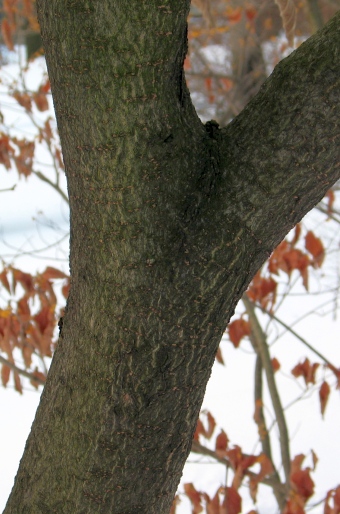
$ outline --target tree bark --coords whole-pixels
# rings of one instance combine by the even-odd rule
[[[252,102],[228,127],[221,129],[213,122],[203,125],[197,117],[186,88],[182,67],[186,49],[186,22],[189,0],[129,0],[38,0],[37,4],[68,181],[71,215],[70,263],[72,284],[61,336],[13,489],[3,514],[105,514],[168,513],[191,445],[195,425],[219,341],[236,304],[256,271],[283,237],[309,211],[339,177],[339,119],[340,15],[280,64]]]

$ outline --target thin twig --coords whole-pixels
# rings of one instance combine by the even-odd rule
[[[232,467],[230,462],[227,457],[221,457],[213,450],[211,450],[198,442],[199,441],[193,441],[192,444],[191,452],[210,457],[227,467],[227,468]],[[262,479],[260,483],[268,486],[274,488],[274,478],[273,480],[274,475],[272,475]],[[257,474],[247,469],[245,471],[245,475],[256,478]],[[281,483],[281,494],[285,495],[285,488]],[[251,455],[245,454],[242,455],[246,458]]]
[[[41,180],[47,183],[56,190],[67,204],[69,203],[68,197],[67,196],[64,192],[57,184],[53,182],[42,173],[40,171],[36,171],[32,170],[33,174],[35,175]]]
[[[45,381],[31,373],[18,367],[13,363],[12,363],[0,355],[0,361],[2,364],[7,366],[19,374],[26,377],[33,381],[37,382],[40,385],[45,385]]]
[[[270,434],[266,424],[263,408],[263,399],[262,401],[263,394],[262,371],[263,371],[262,360],[258,352],[257,346],[252,333],[250,339],[252,345],[257,355],[255,369],[255,381],[254,394],[256,414],[254,417],[255,423],[257,424],[263,453],[266,455],[272,464],[274,472],[271,478],[273,482],[272,486],[273,492],[277,502],[281,512],[286,504],[286,498],[285,489],[282,483],[278,472],[273,461],[271,447]]]
[[[290,471],[290,452],[288,430],[281,401],[276,384],[275,378],[265,334],[263,331],[255,313],[255,309],[253,304],[246,295],[243,295],[242,299],[246,309],[254,338],[255,339],[258,352],[261,358],[263,367],[265,371],[268,387],[277,423],[280,436],[280,448],[282,463],[285,475],[286,484],[289,485]]]
[[[263,312],[269,316],[274,320],[276,321],[294,336],[307,347],[322,360],[330,367],[336,369],[336,367],[323,355],[319,352],[303,338],[289,326],[282,321],[273,314],[265,309],[260,305],[257,305],[262,311]]]
[[[12,187],[4,189],[0,189],[0,193],[5,192],[14,191],[16,187],[17,184],[14,184]]]

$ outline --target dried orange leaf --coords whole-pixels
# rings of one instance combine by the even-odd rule
[[[215,357],[217,361],[218,362],[223,365],[225,364],[223,358],[221,348],[219,347],[215,356]]]
[[[311,382],[311,384],[315,384],[315,378],[316,372],[319,366],[318,362],[311,365],[311,364],[308,358],[306,358],[304,362],[297,365],[293,368],[291,372],[295,377],[300,377],[301,375],[304,379],[307,386]]]
[[[305,241],[305,247],[307,250],[314,258],[313,263],[316,267],[321,267],[325,256],[325,250],[323,245],[320,239],[316,237],[312,231],[310,231],[306,234]]]
[[[178,495],[176,495],[172,503],[172,505],[169,514],[176,514],[177,509],[177,505],[180,503],[180,499]]]
[[[327,208],[327,212],[329,217],[332,214],[333,210],[333,205],[335,201],[335,194],[333,190],[329,190],[324,197],[328,199]]]
[[[14,45],[12,37],[12,30],[9,22],[7,18],[3,18],[1,25],[1,31],[4,42],[7,47],[10,51],[14,51]]]
[[[1,368],[1,380],[4,387],[6,387],[7,383],[8,383],[11,371],[11,368],[8,366],[4,364],[3,364]]]
[[[242,338],[249,335],[250,333],[250,327],[248,322],[241,318],[236,320],[229,324],[228,329],[230,341],[232,342],[236,349],[239,345]]]
[[[305,502],[313,495],[314,491],[314,483],[310,476],[310,472],[309,468],[305,469],[301,469],[291,473],[290,481],[295,490],[298,494]]]
[[[192,504],[193,507],[192,514],[198,514],[203,511],[203,508],[201,504],[201,494],[197,491],[192,483],[187,483],[185,484],[184,485],[184,491],[186,495],[190,500]]]
[[[271,359],[272,366],[274,373],[280,369],[280,364],[278,360],[275,357]]]
[[[227,435],[222,428],[221,432],[216,438],[215,444],[215,448],[216,452],[225,452],[228,446],[228,442],[229,442]]]
[[[32,108],[32,100],[29,94],[27,93],[20,93],[19,91],[15,91],[13,94],[13,96],[22,107],[29,112],[31,112]]]
[[[196,428],[193,439],[195,441],[199,441],[199,436],[202,435],[204,436],[205,430],[204,426],[201,420],[199,418],[197,422]]]
[[[316,467],[318,460],[319,460],[317,456],[313,450],[311,450],[312,455],[313,467],[313,472],[316,468]]]
[[[4,270],[0,273],[0,281],[5,288],[9,293],[11,292],[10,287],[10,285],[7,276],[7,272],[8,271]]]
[[[48,110],[49,108],[48,100],[47,99],[46,94],[40,91],[38,92],[33,94],[33,100],[38,110],[42,112]]]
[[[210,439],[214,431],[216,426],[216,422],[215,419],[209,411],[207,414],[208,426],[208,430],[207,428],[205,437],[208,439]]]
[[[324,416],[325,411],[330,393],[330,388],[329,384],[325,381],[324,380],[319,390],[319,394],[321,411],[322,416]]]
[[[14,380],[15,390],[21,394],[22,394],[23,391],[19,374],[18,373],[14,371]]]
[[[43,277],[48,280],[55,279],[59,279],[68,278],[68,274],[67,276],[64,272],[53,267],[48,266],[44,271],[42,274]]]
[[[225,493],[224,500],[222,504],[222,506],[225,510],[221,512],[226,512],[229,514],[240,514],[242,510],[242,501],[241,497],[236,489],[232,487],[226,487],[225,489]]]

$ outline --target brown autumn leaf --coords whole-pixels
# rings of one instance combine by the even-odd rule
[[[33,160],[35,148],[35,144],[33,141],[14,139],[12,140],[18,145],[19,151],[19,155],[14,155],[14,160],[17,167],[18,173],[23,175],[27,177],[32,173]]]
[[[323,245],[320,239],[316,237],[312,231],[308,231],[305,238],[305,247],[309,253],[313,256],[313,265],[316,267],[321,267],[322,264],[325,257],[325,250]]]
[[[7,275],[7,270],[4,269],[0,274],[0,281],[5,288],[9,293],[11,293],[10,286]]]
[[[8,366],[4,364],[2,364],[1,369],[1,378],[2,384],[5,388],[7,384],[8,383],[11,371],[11,368]]]
[[[282,514],[306,514],[306,512],[304,508],[304,504],[302,500],[299,496],[295,494],[292,498],[288,498]]]
[[[39,380],[45,382],[47,377],[46,376],[45,374],[38,370],[38,368],[36,367],[32,374],[32,377],[36,377]],[[37,390],[40,384],[40,383],[35,380],[32,378],[30,381],[33,386],[34,386]]]
[[[0,134],[0,163],[4,165],[7,170],[11,169],[11,164],[10,157],[11,159],[15,155],[15,151],[13,146],[10,144],[10,140],[8,136],[4,134]]]
[[[196,428],[193,439],[195,441],[199,441],[199,436],[204,434],[205,430],[204,426],[201,420],[198,417]]]
[[[317,456],[313,450],[311,450],[313,465],[313,471],[315,471],[318,461],[319,460]]]
[[[40,142],[44,139],[46,139],[49,143],[53,138],[53,134],[50,121],[50,118],[49,118],[45,121],[44,126],[44,127],[40,129],[40,133],[39,142]]]
[[[14,291],[15,291],[17,283],[21,283],[20,284],[24,289],[27,293],[32,293],[34,289],[33,284],[33,278],[31,274],[23,272],[20,270],[15,268],[11,268],[12,272],[13,282],[13,287]]]
[[[32,355],[34,351],[34,347],[33,349],[32,345],[28,344],[27,339],[23,344],[22,350],[22,354],[24,361],[25,367],[28,368],[31,366],[32,362]]]
[[[29,321],[31,316],[30,305],[29,307],[28,298],[26,295],[24,296],[18,300],[17,305],[17,312],[20,319],[20,321],[24,323]]]
[[[60,279],[69,278],[67,274],[66,274],[60,270],[53,267],[48,266],[41,274],[44,278],[48,280],[55,279]]]
[[[251,477],[253,476],[249,477],[249,481],[248,483],[250,496],[253,502],[256,503],[257,498],[258,486],[259,480],[258,482],[257,477]]]
[[[23,391],[20,377],[18,373],[19,372],[14,371],[14,382],[15,390],[21,394],[23,393]]]
[[[260,465],[260,471],[258,475],[259,479],[260,482],[264,477],[269,476],[274,472],[273,464],[272,463],[268,456],[263,453],[262,453],[258,456],[257,461]]]
[[[41,334],[44,334],[47,328],[48,328],[50,324],[52,328],[52,331],[55,325],[54,313],[54,309],[52,309],[49,306],[45,305],[45,306],[41,308],[39,312],[33,317],[36,322]]]
[[[49,79],[47,79],[39,88],[40,91],[46,94],[47,93],[50,91],[51,87],[51,85]]]
[[[202,512],[203,508],[201,504],[201,494],[197,491],[192,483],[187,483],[185,484],[184,485],[184,491],[186,495],[190,500],[192,504],[193,507],[192,514],[198,514]]]
[[[215,356],[216,361],[223,365],[225,364],[223,358],[222,352],[220,347],[219,347]]]
[[[210,439],[214,431],[216,426],[216,422],[214,418],[210,412],[208,411],[206,414],[208,425],[207,430],[205,427],[201,419],[199,418],[197,422],[196,430],[194,436],[194,440],[197,441],[199,440],[199,436],[202,435],[205,439]]]
[[[69,294],[70,286],[69,280],[62,288],[62,293],[65,299],[67,299]]]
[[[276,298],[277,282],[271,277],[265,278],[261,276],[259,271],[254,277],[248,289],[247,294],[252,301],[259,301],[261,304],[265,309],[270,301],[272,309],[275,302]]]
[[[216,426],[216,422],[215,419],[209,411],[207,412],[208,430],[207,428],[206,433],[205,437],[208,439],[210,439],[214,431]]]
[[[230,341],[231,341],[236,349],[239,345],[242,338],[249,335],[250,333],[250,327],[249,322],[245,321],[245,320],[241,318],[236,320],[229,324],[228,329]]]
[[[233,469],[235,470],[238,468],[242,461],[243,455],[240,446],[236,445],[232,448],[227,450],[227,455]]]
[[[281,367],[279,361],[275,358],[277,357],[273,357],[271,360],[271,362],[274,373],[276,373],[280,368]]]
[[[64,169],[64,165],[61,151],[57,148],[55,151],[55,156],[59,166],[62,169]]]
[[[302,278],[304,287],[308,290],[308,267],[311,263],[307,254],[304,253],[300,250],[292,247],[292,244],[285,239],[274,251],[268,262],[268,269],[270,273],[278,274],[280,270],[286,273],[289,277],[294,269],[295,270],[299,271]]]
[[[210,498],[205,492],[204,494],[204,498],[206,502],[206,510],[207,514],[221,514],[220,511],[219,490],[217,490],[213,498]]]
[[[302,469],[302,464],[305,458],[305,454],[297,454],[291,462],[290,482],[291,486],[290,496],[285,508],[283,514],[293,514],[298,513],[305,514],[304,506],[308,500],[314,493],[314,483],[310,476],[310,468]]]
[[[292,241],[290,242],[291,246],[295,246],[295,245],[298,241],[300,237],[301,233],[301,223],[299,223],[295,226],[294,235]]]
[[[301,498],[303,498],[305,503],[314,493],[314,483],[310,476],[310,472],[309,467],[305,469],[301,469],[291,473],[290,480],[292,486]]]
[[[283,256],[283,260],[284,260],[286,264],[287,274],[290,275],[293,270],[298,270],[303,280],[303,284],[306,290],[308,290],[308,271],[307,269],[310,263],[308,256],[298,249],[294,248],[285,253]]]
[[[13,96],[22,107],[29,112],[33,111],[32,110],[32,101],[31,96],[27,93],[22,93],[18,91],[14,91]]]
[[[325,381],[324,380],[319,390],[319,394],[321,411],[322,416],[324,417],[325,410],[326,408],[330,393],[330,388],[329,384]]]
[[[39,111],[43,112],[49,109],[49,105],[46,94],[40,90],[38,90],[38,92],[33,93],[32,97],[35,104]]]
[[[12,35],[12,30],[9,22],[7,18],[3,18],[1,25],[1,31],[3,39],[3,40],[6,46],[10,51],[14,51],[14,45]]]
[[[224,490],[224,499],[222,505],[222,506],[225,510],[221,512],[225,512],[229,514],[240,514],[242,510],[242,501],[241,497],[236,489],[232,487],[225,487]]]
[[[246,472],[248,468],[254,465],[258,461],[258,457],[254,455],[243,455],[240,448],[236,447],[236,451],[233,457],[230,455],[233,450],[229,450],[227,453],[228,458],[231,460],[233,467],[235,471],[234,476],[232,482],[232,486],[237,490],[241,486]]]
[[[176,495],[172,503],[171,508],[169,514],[176,514],[177,509],[177,505],[181,502],[180,501],[179,495]]]
[[[224,431],[223,428],[220,433],[216,438],[215,445],[215,449],[217,454],[224,456],[226,455],[226,450],[228,446],[228,442],[229,442],[227,435]]]
[[[269,259],[268,264],[268,269],[270,273],[278,275],[280,270],[281,270],[287,273],[288,272],[287,265],[283,257],[290,247],[286,239],[279,244],[273,252]]]
[[[328,200],[327,205],[327,211],[329,217],[331,215],[333,211],[333,207],[335,200],[335,194],[333,190],[329,190],[326,194],[325,197]]]
[[[340,368],[337,368],[331,364],[327,364],[328,368],[333,372],[337,380],[337,383],[336,388],[339,389],[340,389]]]
[[[308,358],[307,357],[303,363],[301,363],[297,364],[291,371],[292,374],[297,378],[301,376],[304,378],[306,386],[307,384],[312,383],[310,384],[315,384],[315,378],[316,372],[319,366],[318,362],[311,365],[311,364]]]

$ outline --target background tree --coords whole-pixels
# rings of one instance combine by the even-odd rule
[[[287,458],[287,450],[289,452],[289,444],[287,440],[284,446],[282,454],[282,459],[285,463],[284,466],[285,474],[285,478],[280,477],[277,472],[273,474],[273,464],[271,456],[268,450],[268,440],[263,439],[263,454],[256,456],[244,456],[240,450],[234,449],[228,449],[227,444],[222,435],[218,440],[216,449],[220,451],[220,454],[216,454],[219,458],[224,460],[228,464],[232,463],[235,470],[235,477],[233,481],[232,486],[228,488],[222,488],[220,492],[224,498],[220,499],[217,494],[214,499],[210,499],[205,495],[196,494],[193,489],[188,486],[187,485],[186,492],[190,498],[195,500],[196,507],[197,509],[198,502],[205,501],[207,506],[210,510],[210,512],[216,512],[212,509],[222,508],[217,506],[221,500],[225,508],[226,507],[230,502],[237,506],[234,508],[239,510],[239,506],[240,498],[237,491],[242,482],[243,477],[247,474],[249,474],[248,469],[252,465],[256,463],[261,463],[261,469],[260,473],[256,474],[250,474],[254,498],[255,496],[255,489],[259,481],[264,481],[269,480],[268,475],[270,475],[270,481],[272,485],[279,504],[283,510],[285,507],[286,512],[290,512],[286,509],[295,509],[297,504],[302,510],[304,504],[310,495],[311,488],[308,489],[308,493],[306,496],[305,487],[302,492],[299,487],[303,481],[304,487],[307,479],[307,482],[309,477],[309,472],[305,470],[301,470],[301,460],[295,463],[293,467],[294,473],[298,475],[299,480],[293,481],[293,485],[291,490],[294,491],[293,500],[291,497],[287,505],[286,504],[287,490],[288,492],[287,486],[289,489],[289,482],[293,480],[291,478],[290,465],[290,461],[289,454]],[[4,319],[10,319],[12,315],[14,316],[11,320],[11,328],[13,333],[16,337],[16,339],[13,338],[14,342],[14,346],[21,346],[22,350],[27,353],[27,348],[32,348],[36,351],[37,347],[39,352],[45,355],[49,355],[51,351],[50,346],[51,337],[53,329],[53,324],[55,321],[53,314],[53,310],[56,305],[56,300],[55,295],[53,296],[52,292],[53,290],[51,282],[54,279],[62,278],[66,278],[65,274],[64,274],[57,270],[50,267],[38,276],[36,280],[33,280],[32,277],[17,270],[11,267],[7,267],[2,274],[3,278],[3,284],[7,287],[10,292],[14,292],[14,290],[11,291],[9,284],[8,277],[12,274],[15,281],[21,284],[25,291],[23,298],[18,302],[18,310],[17,312],[10,315],[10,311],[7,312],[7,318],[4,314],[2,317]],[[306,279],[309,266],[320,266],[324,251],[322,244],[316,237],[313,233],[309,232],[306,235],[305,244],[306,252],[302,252],[302,250],[296,248],[296,244],[298,243],[300,235],[297,231],[296,233],[296,237],[289,243],[280,247],[277,251],[272,257],[267,269],[266,270],[267,274],[277,273],[279,270],[283,270],[285,272],[290,274],[294,268],[299,271],[306,285]],[[182,218],[178,214],[182,212],[184,206],[188,203],[188,199],[190,199],[189,206],[184,209],[186,213],[182,221],[182,223],[190,225],[189,221],[192,219],[195,219],[195,225],[197,222],[197,214],[202,215],[200,213],[202,205],[202,199],[209,191],[209,198],[214,196],[211,192],[211,187],[216,185],[213,183],[217,180],[216,176],[212,184],[209,185],[209,188],[199,176],[194,179],[195,185],[194,189],[191,191],[190,187],[186,183],[186,179],[183,183],[183,177],[180,176],[176,179],[181,183],[185,184],[187,189],[186,190],[184,197],[179,196],[179,203],[177,199],[176,202],[178,204],[174,210],[169,209],[169,214],[172,212],[170,219],[178,220]],[[270,369],[268,366],[268,356],[267,356],[259,351],[260,342],[263,341],[263,335],[261,338],[261,330],[257,329],[256,331],[257,323],[253,307],[251,303],[250,304],[246,297],[244,297],[244,302],[247,309],[248,314],[250,322],[246,321],[243,319],[239,321],[237,319],[231,327],[235,331],[230,334],[235,334],[230,337],[235,344],[237,344],[242,336],[246,335],[250,335],[255,349],[259,353],[259,357],[257,367],[257,377],[261,376],[260,370],[262,365],[266,369],[267,377],[270,376]],[[262,305],[263,308],[267,307],[269,301],[274,307],[274,302],[276,290],[276,284],[272,276],[265,276],[257,275],[249,294],[252,300],[259,301]],[[222,136],[222,132],[219,131],[215,123],[211,123],[206,125],[206,130],[209,136],[209,142],[208,149],[214,159],[218,156],[214,156],[215,152],[212,150],[214,148],[214,142],[219,143],[215,147],[221,144],[221,148],[223,148],[222,139],[218,140]],[[108,205],[120,205],[120,201],[124,203],[124,190],[134,187],[130,185],[120,185],[117,190],[115,183],[112,183],[111,189],[115,191],[118,198],[108,199]],[[210,416],[210,422],[208,432],[202,429],[202,425],[198,425],[198,429],[196,433],[196,443],[194,443],[194,450],[204,452],[207,450],[197,443],[197,440],[200,435],[211,436],[212,432],[213,422]],[[9,360],[5,363],[8,366],[3,366],[5,380],[6,378],[6,374],[9,375],[9,370],[12,369],[16,372],[14,374],[17,384],[20,384],[19,379],[19,373],[23,370],[14,365],[13,361]],[[30,112],[31,104],[31,97],[28,93],[16,92],[15,94],[28,113]],[[155,161],[155,156],[150,156],[153,158],[149,161],[154,163],[154,170],[152,176],[144,179],[153,187],[156,182],[157,184],[157,175],[161,171],[157,171],[160,166],[156,159]],[[48,144],[52,147],[52,155],[55,155],[56,162],[61,164],[60,153],[57,152],[58,148],[53,149],[53,145],[51,143],[52,138],[51,131],[48,133],[49,124],[45,125],[45,131],[47,135],[46,139]],[[38,297],[41,303],[41,308],[38,312],[32,313],[29,305],[34,296]],[[147,210],[148,212],[153,213],[155,208],[157,212],[161,214],[162,210],[156,203],[152,203],[157,201],[155,199],[148,200],[148,195],[147,198],[147,204],[149,203]],[[139,236],[141,232],[139,227],[140,223],[139,214],[134,219],[133,224],[135,225],[135,229],[133,232],[131,237],[138,240]],[[168,235],[164,239],[164,234],[158,234],[159,239],[166,248],[166,242],[168,245],[168,237],[170,237],[170,241],[178,239],[178,233],[175,237],[176,232],[172,234],[171,230]],[[257,398],[258,416],[257,421],[259,426],[264,423],[263,419],[263,415],[261,412],[261,405],[259,401],[262,398]],[[111,146],[105,147],[92,147],[94,146],[88,148],[90,150],[96,150],[96,152],[109,152],[109,153],[113,151]],[[16,156],[15,149],[10,148],[12,147],[8,140],[8,145],[9,146],[5,147],[10,160],[11,157],[14,161]],[[233,106],[230,102],[224,102],[229,105],[229,113],[231,108],[234,110],[234,115],[236,109],[240,109],[242,106],[242,101],[238,100]],[[34,373],[34,376],[30,375],[30,377],[36,384],[38,380],[44,380],[43,376],[38,374],[40,373],[37,369]],[[249,93],[249,87],[245,88],[243,92],[241,90],[239,86],[238,88],[241,92],[240,95],[240,99],[244,98],[244,105],[248,99],[246,91]],[[122,137],[124,141],[124,132],[117,132],[112,134],[111,135],[113,140],[118,140]],[[207,92],[211,96],[210,100],[213,101],[212,94],[212,82],[206,81]],[[147,267],[155,269],[155,263],[153,258],[147,258]],[[170,206],[171,195],[168,197],[168,190],[166,195],[164,191],[160,190],[160,197],[165,194],[165,206],[168,201]],[[73,69],[72,73],[76,75],[76,81],[78,81],[79,77],[82,73],[80,69]],[[249,73],[252,77],[255,68],[251,68],[250,71],[242,72],[241,77],[246,77]],[[134,404],[134,409],[136,409],[136,405],[138,405],[138,396],[136,404],[133,397],[130,398],[130,394],[128,392],[131,402],[126,402],[129,404]],[[200,158],[204,157],[205,152],[202,153],[201,145],[197,143],[197,148],[199,152]],[[336,374],[337,372],[335,366],[328,362],[327,364],[329,368]],[[146,95],[138,99],[146,103],[151,99]],[[126,239],[125,240],[126,235],[118,235],[118,239],[123,242],[123,246],[124,246]],[[135,198],[131,205],[135,208],[130,211],[135,212],[140,210],[142,208],[138,207],[136,208],[134,203],[136,200]],[[185,257],[184,262],[184,271],[188,265],[190,270],[190,262]],[[44,91],[40,88],[39,92],[41,93],[41,98],[44,98],[43,94],[45,94],[48,90],[47,84]],[[194,239],[191,233],[187,234],[184,229],[185,238],[189,238],[189,241]],[[202,261],[198,264],[204,269],[204,258],[201,257],[197,260]],[[147,124],[138,127],[146,131],[150,130]],[[81,11],[81,13],[86,19],[86,15],[92,10],[90,9],[88,13],[86,9]],[[99,507],[97,508],[103,510],[98,510],[98,512],[106,512],[107,506]],[[145,313],[140,317],[147,319],[150,314],[149,312],[148,316],[146,311],[139,311]],[[310,373],[308,370],[308,364],[305,364],[305,371],[299,374],[304,374]],[[206,208],[208,210],[205,211],[211,215],[211,209],[205,205],[203,211],[204,213]],[[154,316],[159,320],[160,312],[155,312],[152,310]],[[221,213],[216,209],[212,214],[218,217]],[[58,183],[56,179],[56,182],[50,184],[56,189],[58,188]],[[184,156],[187,153],[188,149],[181,148],[179,152],[184,152]],[[77,149],[82,153],[86,151],[87,148],[83,147]],[[149,62],[149,67],[154,67],[156,70],[156,66],[163,64],[161,63],[151,65]],[[236,222],[235,225],[231,225],[232,232],[236,230],[237,224]],[[251,237],[254,238],[254,235],[248,227],[248,238],[250,233]],[[194,244],[195,250],[194,254],[197,254],[197,250],[199,243]],[[25,364],[27,368],[31,361],[26,358]],[[259,88],[257,87],[251,87],[250,89],[253,93]],[[250,60],[254,63],[257,60],[262,63],[261,59],[255,59],[251,58]],[[334,496],[335,492],[330,492],[328,496],[330,499],[332,495]],[[183,97],[183,108],[185,107],[187,100],[184,101],[185,97]],[[161,157],[161,151],[159,147],[159,156],[157,153],[157,159]],[[198,295],[195,301],[201,302],[201,300],[197,300],[197,298],[201,298],[203,295]],[[32,337],[31,334],[37,332],[39,336]],[[28,169],[28,174],[32,172],[32,165]],[[169,257],[165,259],[165,261],[169,267]],[[135,265],[131,267],[133,271],[139,267]],[[280,432],[281,437],[284,429],[281,425]],[[200,239],[201,228],[203,227],[199,227],[198,235]],[[177,326],[180,331],[184,329],[184,326]],[[180,334],[173,334],[172,337],[178,338]],[[175,187],[173,194],[178,195],[178,192]],[[72,66],[74,66],[78,59],[72,61]],[[203,256],[205,252],[210,252],[205,248],[202,253]],[[160,354],[169,353],[163,349]],[[117,77],[114,78],[119,78],[119,67],[117,70]],[[188,113],[191,109],[189,105],[183,110],[189,109]],[[189,335],[187,334],[188,339],[192,339],[189,330]],[[246,13],[246,16],[249,22],[250,15]],[[243,68],[246,70],[250,70],[248,65]],[[278,413],[283,412],[279,405]],[[15,321],[17,329],[16,332],[12,327],[15,326]],[[146,270],[149,272],[148,275],[152,276],[151,270]],[[138,334],[143,339],[142,335],[135,331],[134,334]],[[158,513],[160,508],[159,506],[155,508]],[[173,371],[168,370],[171,376],[174,372]],[[25,330],[22,330],[22,324],[24,323]],[[171,14],[170,9],[169,12],[163,13],[169,15]],[[242,84],[248,82],[241,79]],[[108,107],[109,111],[113,110],[113,107]],[[32,163],[32,149],[31,151],[30,157]],[[107,119],[104,124],[108,124],[110,123]],[[217,161],[224,160],[218,155],[219,159]],[[210,162],[210,159],[205,158],[206,162]],[[57,169],[56,177],[58,177],[59,170]],[[211,12],[205,15],[211,17]],[[228,120],[231,114],[226,114]],[[201,143],[202,132],[201,135],[198,139],[199,139]],[[17,161],[16,161],[19,173],[20,171]],[[136,504],[140,505],[136,497]],[[96,502],[95,497],[92,497],[92,500]],[[167,154],[167,163],[169,159],[171,160]],[[159,186],[156,187],[155,191],[158,191]],[[125,98],[124,102],[130,103]],[[27,163],[27,158],[22,160]],[[239,14],[241,11],[237,11],[239,18],[240,18]],[[139,64],[136,64],[137,68],[140,68]],[[118,149],[118,145],[115,145],[115,149]],[[176,231],[179,229],[176,223]],[[124,232],[124,230],[120,228],[120,232]],[[205,316],[202,310],[201,316]],[[166,356],[166,362],[169,358],[169,356]],[[123,226],[127,226],[124,224],[127,223],[123,221]],[[183,276],[188,275],[185,271]],[[255,75],[258,76],[257,69]],[[131,102],[133,102],[132,98],[135,98],[131,96]],[[220,267],[222,263],[221,259],[221,263],[218,263]],[[210,294],[208,294],[209,300],[210,302]],[[27,316],[21,318],[21,320],[19,316]],[[128,337],[125,333],[123,337]],[[20,389],[20,385],[17,385],[18,389]],[[197,188],[197,179],[198,181],[198,191]],[[174,270],[173,272],[176,277],[176,273]],[[260,385],[259,380],[256,384]],[[281,416],[277,415],[279,421],[280,417]],[[204,225],[206,222],[200,222]],[[137,274],[136,270],[132,272]],[[263,346],[265,352],[265,343]],[[28,357],[31,357],[33,351],[31,351],[31,355]],[[127,405],[125,409],[129,410]],[[75,161],[74,158],[70,163]],[[67,292],[65,287],[64,293]],[[164,364],[165,368],[169,367]],[[30,372],[24,371],[25,374]],[[162,370],[162,374],[167,372],[163,371]],[[27,105],[23,105],[25,101]],[[150,167],[150,163],[148,163],[148,167]],[[257,243],[259,244],[263,242],[261,241]],[[189,246],[190,247],[193,243],[190,243]],[[202,244],[202,248],[204,248],[203,242]],[[143,320],[142,326],[144,326],[144,322]],[[9,326],[10,322],[6,322]],[[169,325],[168,321],[165,325]],[[127,331],[131,332],[131,328]],[[92,495],[88,495],[89,499]],[[254,15],[252,19],[256,16],[253,12]],[[91,88],[88,84],[88,88],[91,89]],[[19,163],[20,165],[20,160],[17,159]],[[39,173],[41,174],[41,172],[36,172],[36,174]],[[42,351],[43,344],[45,345]],[[297,376],[299,371],[296,371]],[[264,75],[259,74],[260,77]],[[229,77],[229,81],[232,82],[230,78]],[[235,84],[237,82],[234,78]],[[211,144],[212,145],[212,149],[210,149]],[[294,216],[299,216],[302,214],[296,215]],[[160,224],[158,221],[156,225]],[[186,246],[187,242],[183,244]],[[167,306],[172,305],[168,303]],[[79,160],[82,161],[83,157]],[[126,329],[127,325],[123,328]],[[134,389],[135,385],[131,388]],[[234,12],[234,18],[236,15]],[[39,108],[38,102],[37,104],[38,108]],[[330,195],[330,201],[332,198]],[[136,205],[139,205],[138,201]],[[292,215],[290,212],[290,218]],[[153,218],[152,214],[151,216],[149,217]],[[158,248],[157,244],[155,248]],[[254,265],[251,263],[251,267]],[[58,154],[59,156],[59,162],[58,159]],[[150,208],[150,203],[151,203],[151,209]],[[200,311],[201,306],[198,310]],[[164,160],[164,155],[162,157]],[[190,210],[187,212],[188,208]],[[195,256],[194,261],[197,256]],[[214,265],[216,266],[216,261]],[[153,290],[153,295],[155,292]],[[187,290],[186,294],[189,292]],[[138,9],[135,11],[138,12]],[[209,17],[210,24],[211,22]],[[99,44],[96,38],[97,43]],[[134,136],[137,137],[137,134]],[[141,188],[144,190],[144,187]],[[183,216],[183,213],[180,215]],[[222,319],[221,321],[223,326]],[[29,327],[29,330],[26,329]],[[237,19],[233,21],[237,21]],[[45,177],[41,175],[41,177]],[[159,202],[158,198],[157,202]],[[195,231],[197,230],[197,226]],[[131,319],[133,318],[131,315]],[[179,337],[183,337],[183,335]],[[156,270],[157,272],[157,265]],[[325,399],[324,404],[325,406]],[[15,289],[15,283],[14,286]]]

